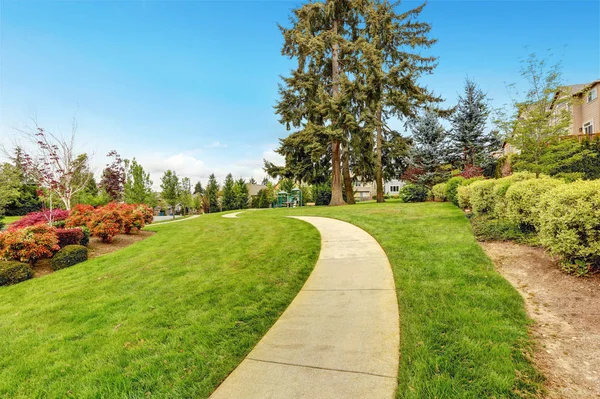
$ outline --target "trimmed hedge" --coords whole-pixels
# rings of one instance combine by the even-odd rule
[[[434,199],[434,200],[442,202],[446,200],[446,183],[439,183],[441,184],[437,184],[432,187],[432,192]]]
[[[600,180],[593,181],[581,181],[560,185],[542,195],[539,206],[540,210],[538,229],[541,243],[553,253],[561,256],[570,261],[581,259],[592,263],[600,268]]]
[[[80,245],[84,237],[84,231],[80,228],[68,228],[70,229],[57,228],[56,232],[58,239],[58,245],[62,248],[68,245]]]
[[[467,179],[461,176],[457,176],[448,180],[445,187],[446,189],[445,195],[448,201],[454,203],[458,207],[458,202],[457,191],[458,187]]]
[[[470,201],[472,212],[476,215],[480,215],[493,213],[495,204],[494,199],[494,180],[480,180],[482,181],[477,181],[470,185]]]
[[[29,279],[33,277],[33,272],[31,268],[28,264],[14,261],[0,261],[0,286],[15,284]]]
[[[85,246],[77,245],[68,245],[59,251],[52,257],[50,261],[52,269],[56,271],[57,270],[63,269],[85,261],[88,259],[88,250]]]
[[[411,184],[407,184],[400,189],[399,193],[399,197],[402,201],[406,203],[411,202],[423,202],[431,197],[431,192],[427,187],[423,185]]]
[[[520,226],[522,231],[535,230],[537,225],[539,225],[539,215],[542,210],[539,207],[541,196],[546,192],[560,185],[564,184],[561,180],[546,178],[535,179],[520,181],[513,184],[509,187],[505,195],[506,205],[506,218],[511,222]]]

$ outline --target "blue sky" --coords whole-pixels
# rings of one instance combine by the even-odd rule
[[[156,186],[164,169],[175,169],[179,174],[203,181],[213,172],[220,178],[230,171],[235,176],[262,178],[262,158],[279,159],[272,151],[286,131],[277,121],[272,108],[277,98],[278,75],[286,74],[293,64],[280,55],[282,39],[276,23],[286,23],[290,11],[303,2],[290,1],[57,1],[0,0],[0,141],[6,144],[18,137],[15,129],[31,126],[30,117],[35,116],[39,124],[55,132],[69,133],[72,116],[77,118],[80,149],[94,154],[94,163],[98,170],[106,163],[105,154],[113,148],[127,158],[136,157],[151,173]],[[600,1],[441,1],[432,0],[425,9],[420,19],[432,24],[432,36],[440,40],[428,53],[439,56],[439,67],[422,81],[453,105],[467,76],[477,81],[497,107],[509,101],[506,83],[519,83],[519,59],[531,51],[543,55],[551,48],[555,60],[562,59],[564,79],[567,84],[582,83],[600,78]],[[402,2],[401,9],[417,6],[420,2]]]

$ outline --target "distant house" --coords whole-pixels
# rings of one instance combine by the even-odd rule
[[[375,182],[368,182],[356,181],[353,188],[355,200],[360,201],[370,200],[377,195],[377,187]],[[393,179],[388,181],[384,181],[384,195],[398,195],[399,191],[405,184],[405,182],[395,179]]]
[[[265,185],[250,183],[247,184],[247,185],[249,196],[252,198],[258,196],[259,191],[267,188],[267,186]]]

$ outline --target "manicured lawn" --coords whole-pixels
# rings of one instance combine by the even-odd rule
[[[7,225],[18,220],[22,218],[22,216],[5,216],[3,220],[3,224],[4,223]]]
[[[378,240],[386,252],[392,265],[398,292],[401,328],[398,398],[504,398],[533,397],[540,390],[542,380],[526,357],[531,348],[527,329],[530,322],[525,313],[522,299],[515,289],[495,271],[493,265],[474,239],[469,222],[461,211],[449,203],[432,203],[404,204],[390,201],[384,204],[365,204],[332,208],[322,207],[275,211],[270,213],[303,214],[332,217],[350,222],[366,230]]]
[[[318,256],[320,241],[318,232],[308,224],[283,217],[263,218],[257,213],[243,219],[225,219],[218,215],[209,215],[184,222],[151,227],[157,234],[128,248],[43,277],[0,289],[0,398],[60,397],[87,398],[207,397],[253,347],[293,299],[310,273]]]

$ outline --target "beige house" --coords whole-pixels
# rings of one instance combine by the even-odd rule
[[[600,93],[600,79],[587,84],[582,84],[569,86],[573,97],[572,105],[569,105],[572,112],[572,122],[570,135],[585,135],[587,136],[599,134],[600,130],[600,99],[597,98]]]
[[[600,137],[600,100],[597,98],[600,93],[600,78],[590,83],[566,86],[567,91],[571,93],[572,101],[558,104],[552,112],[557,113],[561,111],[566,107],[572,112],[572,117],[569,135],[563,137],[574,137],[581,141],[584,138]],[[491,154],[497,158],[506,155],[521,152],[509,143],[505,141],[501,150]]]

